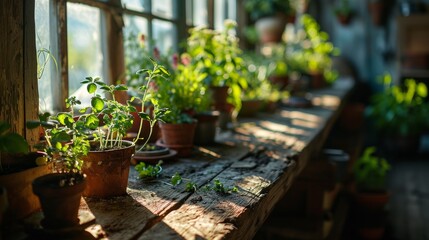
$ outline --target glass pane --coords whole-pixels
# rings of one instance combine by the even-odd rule
[[[125,25],[124,30],[124,36],[126,40],[130,35],[133,35],[137,36],[142,34],[146,36],[146,40],[148,36],[148,21],[146,18],[135,16],[128,15],[124,15],[124,21]]]
[[[35,2],[35,16],[36,38],[36,47],[38,56],[37,59],[37,75],[38,79],[39,101],[39,107],[40,112],[45,112],[47,111],[52,112],[53,108],[52,88],[51,79],[53,79],[51,76],[51,70],[55,69],[55,65],[51,58],[50,36],[50,32],[49,15],[50,7],[49,0],[39,0]]]
[[[215,2],[214,23],[214,25],[215,29],[219,30],[223,29],[223,23],[225,19],[231,19],[236,21],[236,10],[237,12],[236,0],[227,0],[229,1],[222,0],[218,0],[216,1]]]
[[[122,0],[123,6],[128,9],[144,12],[146,12],[150,9],[148,9],[148,5],[150,0]]]
[[[148,20],[144,18],[135,16],[125,15],[124,18],[125,25],[124,30],[124,47],[126,70],[127,70],[126,79],[130,86],[140,86],[140,82],[142,75],[138,75],[134,74],[138,69],[150,67],[145,65],[145,58],[149,61],[147,58],[148,54],[147,50],[150,42],[148,36]]]
[[[152,12],[155,16],[156,15],[169,19],[171,19],[175,18],[175,8],[173,0],[156,0],[152,1]]]
[[[161,53],[165,54],[169,52],[176,52],[177,50],[177,46],[176,42],[177,36],[177,31],[175,26],[170,22],[154,19],[153,22],[153,31],[154,47],[157,47],[160,51]]]
[[[208,24],[208,16],[207,1],[205,0],[193,0],[193,22],[194,26],[204,25],[207,26]]]
[[[80,81],[84,80],[87,76],[95,77],[98,76],[103,78],[103,62],[102,45],[101,41],[105,38],[102,38],[100,28],[100,9],[95,8],[79,4],[67,3],[68,50],[69,88],[69,94],[77,97],[82,100],[82,104],[87,104],[90,102],[90,98],[84,86],[81,86]]]

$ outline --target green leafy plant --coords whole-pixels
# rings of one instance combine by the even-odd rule
[[[155,165],[147,165],[143,162],[141,162],[135,166],[136,171],[139,173],[139,176],[141,179],[156,178],[159,176],[162,171],[162,169],[161,164],[164,162],[160,161]]]
[[[155,40],[147,40],[144,34],[137,34],[133,32],[129,32],[125,38],[124,42],[126,71],[125,76],[126,80],[126,84],[129,88],[129,94],[133,96],[141,96],[142,94],[139,87],[146,85],[147,81],[146,80],[147,75],[138,73],[139,70],[143,69],[147,69],[151,66],[153,66],[153,62],[156,61],[158,65],[162,66],[170,73],[174,71],[174,67],[178,60],[177,54],[172,54],[170,50],[167,54],[163,54],[157,49]],[[159,77],[155,76],[154,80],[157,81]]]
[[[209,109],[210,101],[210,96],[208,92],[208,86],[204,82],[206,75],[199,72],[190,64],[179,63],[170,81],[165,81],[158,85],[156,97],[160,108],[168,108],[169,112],[164,116],[164,121],[168,123],[190,123],[194,121],[192,117],[195,113],[204,111]],[[182,58],[186,58],[188,54],[184,54]]]
[[[287,0],[246,0],[245,3],[245,8],[248,13],[249,13],[252,20],[257,20],[264,17],[277,15],[277,13],[290,14],[295,12],[295,10],[291,1]]]
[[[143,145],[137,150],[140,151],[146,146],[152,134],[153,128],[157,121],[162,121],[170,111],[168,108],[172,106],[166,104],[165,107],[159,107],[159,99],[163,99],[168,92],[162,92],[159,90],[159,86],[169,85],[168,81],[170,77],[170,73],[168,71],[163,65],[159,65],[155,60],[149,58],[153,67],[152,69],[141,69],[136,73],[145,75],[145,80],[144,84],[139,87],[138,91],[142,93],[140,97],[132,97],[130,102],[137,101],[140,103],[142,111],[137,113],[140,118],[140,123],[137,135],[139,137],[143,128],[143,122],[144,120],[148,121],[150,126],[149,130],[149,134]],[[154,107],[153,114],[150,113],[150,108],[146,106],[148,102]],[[135,144],[139,139],[138,137],[133,140]],[[166,80],[163,82],[159,81],[161,80]]]
[[[244,77],[243,72],[245,68],[238,43],[238,39],[234,34],[236,23],[230,20],[226,20],[224,24],[224,29],[220,32],[203,27],[199,27],[191,29],[189,38],[187,40],[186,50],[190,57],[190,64],[196,71],[205,76],[204,81],[208,86],[228,86],[231,91],[229,95],[228,101],[234,105],[237,113],[241,106],[241,91],[247,87],[247,83]]]
[[[300,19],[303,27],[296,35],[296,39],[293,39],[288,45],[287,62],[291,69],[299,72],[311,74],[314,73],[319,73],[323,74],[327,82],[332,82],[337,78],[338,74],[332,70],[332,57],[339,54],[339,50],[333,46],[333,45],[329,40],[329,35],[321,30],[319,25],[314,18],[307,14],[303,14]]]
[[[242,99],[247,100],[251,100],[255,99],[269,101],[277,102],[282,96],[285,96],[285,93],[280,91],[278,87],[272,84],[268,79],[271,74],[280,68],[284,67],[286,68],[288,67],[282,65],[278,66],[276,62],[271,61],[271,58],[265,58],[260,55],[247,53],[244,57],[245,62],[246,66],[246,71],[244,71],[248,85],[247,89],[243,91]]]
[[[367,147],[361,156],[356,162],[353,169],[356,183],[358,189],[362,191],[368,191],[372,192],[377,191],[383,191],[385,188],[386,178],[387,174],[391,167],[389,163],[383,158],[378,157],[374,155],[376,151],[376,147]]]
[[[352,14],[352,10],[350,6],[349,0],[340,0],[340,4],[334,9],[334,13],[338,16],[340,15],[345,16],[350,16],[348,15]]]
[[[82,157],[87,155],[90,149],[90,143],[88,135],[90,127],[95,128],[94,123],[95,120],[91,118],[86,118],[86,116],[82,116],[82,121],[80,117],[76,120],[74,113],[74,107],[82,103],[73,96],[65,100],[66,106],[69,110],[68,112],[61,112],[54,115],[47,113],[39,115],[39,120],[27,122],[27,127],[30,128],[42,127],[44,131],[45,143],[38,146],[41,149],[47,153],[50,158],[55,164],[55,168],[57,172],[72,172],[76,173],[81,171],[82,163],[83,165]]]
[[[28,143],[27,142],[24,137],[16,133],[10,131],[11,125],[5,122],[1,121],[0,122],[0,172],[3,172],[3,168],[1,159],[2,155],[1,153],[9,153],[13,154],[22,153],[28,153],[29,149]]]
[[[403,85],[393,85],[391,75],[387,74],[382,77],[384,85],[383,91],[373,96],[371,104],[366,110],[367,116],[372,120],[377,130],[389,135],[400,135],[405,136],[407,135],[418,134],[429,126],[427,119],[429,118],[429,106],[425,100],[428,94],[427,86],[423,83],[419,83],[412,79],[406,79]]]

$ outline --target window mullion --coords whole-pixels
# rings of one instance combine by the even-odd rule
[[[66,109],[64,98],[65,100],[69,95],[69,89],[68,66],[68,56],[67,33],[67,0],[54,0],[53,3],[54,7],[52,8],[55,12],[54,16],[58,16],[55,19],[55,17],[50,20],[54,27],[52,30],[54,31],[52,42],[53,44],[57,45],[54,49],[59,49],[55,56],[57,57],[58,71],[55,69],[56,73],[52,76],[57,76],[58,78],[53,77],[52,82],[54,86],[53,89],[60,89],[60,91],[53,91],[53,107],[55,111],[65,111]]]

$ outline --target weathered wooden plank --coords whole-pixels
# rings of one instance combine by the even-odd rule
[[[240,193],[226,196],[220,196],[212,192],[195,193],[200,196],[201,202],[186,201],[181,207],[165,216],[160,223],[154,226],[143,234],[139,239],[175,239],[179,238],[192,239],[250,239],[265,220],[277,201],[281,198],[290,186],[293,178],[300,172],[296,166],[303,168],[312,154],[321,148],[325,138],[337,116],[336,112],[342,105],[340,99],[346,95],[348,88],[331,92],[329,104],[322,100],[322,104],[312,109],[283,111],[279,114],[267,119],[243,124],[236,128],[236,134],[223,137],[229,142],[240,142],[244,145],[256,149],[262,146],[267,150],[267,156],[262,156],[249,157],[232,165],[219,174],[216,178],[227,185],[237,185],[240,189]],[[294,168],[288,166],[292,163],[286,158],[297,154],[300,156]]]
[[[169,185],[171,177],[177,172],[184,178],[193,179],[198,186],[204,185],[227,167],[232,164],[231,158],[239,158],[243,156],[248,152],[247,148],[233,147],[227,147],[220,145],[216,148],[222,148],[223,151],[218,151],[215,157],[207,153],[196,152],[193,158],[163,163],[163,171],[161,176],[155,180],[149,182],[138,179],[138,173],[132,168],[130,172],[128,191],[128,195],[104,200],[86,198],[86,204],[81,205],[81,209],[89,211],[96,217],[97,225],[88,228],[85,230],[89,232],[94,236],[106,236],[110,239],[131,239],[146,229],[157,223],[160,219],[171,211],[179,207],[186,200],[193,194],[184,191],[184,184],[174,188]]]
[[[39,107],[38,82],[37,75],[37,63],[36,50],[35,27],[34,15],[35,1],[33,0],[26,0],[24,8],[24,68],[23,73],[24,101],[23,105],[25,113],[24,118],[22,121],[24,125],[26,120],[34,119],[38,119]],[[25,132],[25,136],[30,145],[33,146],[39,141],[39,134],[38,129],[29,129],[25,128],[21,130]]]
[[[25,136],[24,127],[25,116],[23,111],[24,107],[24,51],[24,9],[25,5],[23,0],[5,0],[0,2],[0,25],[2,28],[2,37],[0,39],[0,51],[1,55],[0,60],[0,120],[10,123],[13,131]]]

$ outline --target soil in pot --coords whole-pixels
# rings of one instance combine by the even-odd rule
[[[109,197],[125,195],[128,184],[129,168],[130,168],[131,158],[135,151],[135,145],[129,141],[124,141],[124,147],[120,149],[113,149],[102,151],[97,151],[91,150],[83,159],[84,161],[82,170],[87,176],[87,186],[83,194],[86,197]]]
[[[194,140],[194,144],[202,146],[214,144],[215,142],[216,133],[217,129],[217,123],[220,113],[219,111],[212,111],[214,112],[209,112],[197,114],[195,117],[196,118],[198,122],[196,127]]]
[[[38,166],[35,164],[36,158],[45,156],[43,153],[30,153],[26,155],[16,156],[15,161],[21,164],[8,168],[8,173],[0,175],[0,181],[2,186],[6,189],[7,193],[9,206],[4,215],[5,224],[9,223],[14,220],[19,220],[39,210],[40,208],[40,203],[36,195],[34,195],[31,186],[31,184],[35,178],[45,175],[52,172],[52,164]]]
[[[160,123],[161,134],[162,136],[162,141],[158,141],[157,144],[164,146],[177,151],[177,155],[180,157],[185,157],[190,156],[192,151],[195,132],[197,121],[192,122],[194,123],[175,124],[165,123]]]
[[[33,181],[32,185],[34,193],[39,197],[44,215],[44,218],[40,224],[46,229],[61,229],[75,226],[79,224],[78,212],[81,199],[82,193],[86,186],[86,177],[82,174],[56,173],[52,173],[37,178]]]

